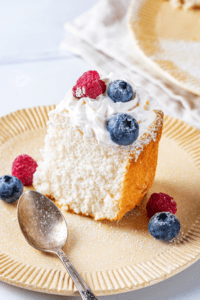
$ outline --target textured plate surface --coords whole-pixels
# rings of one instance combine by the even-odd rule
[[[64,250],[75,267],[97,295],[114,294],[129,291],[151,285],[161,281],[183,270],[200,258],[200,185],[200,135],[199,131],[183,122],[166,116],[164,124],[164,130],[160,145],[158,164],[154,185],[143,200],[140,207],[126,214],[119,222],[95,221],[89,218],[65,212],[64,214],[68,224],[69,232],[69,238]],[[16,203],[10,205],[0,201],[0,216],[1,220],[0,233],[0,280],[28,289],[50,293],[65,295],[73,294],[77,292],[70,278],[61,263],[55,256],[43,253],[32,248],[25,240],[20,232],[16,216]],[[12,162],[17,155],[27,153],[38,161],[41,157],[39,149],[43,147],[48,113],[54,106],[21,110],[0,119],[0,175],[10,174]],[[166,192],[174,198],[178,206],[177,216],[181,223],[181,235],[172,243],[163,243],[152,238],[148,231],[148,221],[145,206],[152,192]]]
[[[128,23],[132,33],[136,47],[146,60],[146,61],[152,65],[160,72],[173,82],[191,92],[200,95],[200,61],[199,57],[200,49],[200,10],[190,10],[186,11],[182,9],[174,9],[168,1],[156,0],[133,0],[129,9],[129,14]]]

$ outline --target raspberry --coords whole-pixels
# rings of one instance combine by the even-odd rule
[[[82,76],[77,80],[76,84],[81,85],[83,84],[81,83],[87,83],[85,82],[90,81],[99,80],[100,78],[100,77],[97,71],[95,71],[89,70],[91,71],[84,72]]]
[[[103,80],[99,80],[99,83],[101,87],[102,91],[102,93],[104,93],[106,89],[106,85],[104,81]]]
[[[24,186],[31,186],[33,182],[33,175],[35,172],[37,167],[37,163],[33,158],[26,154],[22,154],[24,155],[20,155],[14,159],[12,166],[12,175],[20,179]]]
[[[74,97],[79,98],[85,97],[89,97],[93,99],[96,99],[100,94],[104,93],[106,89],[106,85],[104,81],[100,80],[100,77],[97,71],[91,71],[90,69],[90,71],[83,73],[83,75],[77,80],[76,85],[72,88],[73,94]]]
[[[155,214],[159,212],[169,212],[173,214],[175,214],[177,210],[177,205],[173,198],[168,195],[164,193],[153,193],[150,198],[146,206],[147,212],[147,216],[150,218]]]

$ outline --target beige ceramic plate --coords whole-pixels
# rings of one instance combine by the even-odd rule
[[[89,218],[65,212],[65,216],[69,227],[69,238],[64,250],[76,268],[97,295],[113,294],[130,291],[154,284],[172,276],[183,270],[199,259],[200,255],[200,210],[200,135],[199,131],[183,122],[166,116],[164,124],[164,130],[160,145],[158,165],[155,181],[153,186],[139,207],[128,213],[120,222],[94,221]],[[6,204],[0,200],[0,217],[1,221],[0,232],[0,280],[10,283],[17,286],[37,291],[64,295],[68,295],[76,292],[74,285],[60,262],[55,256],[42,253],[30,247],[20,232],[16,216],[16,204]],[[27,153],[38,161],[41,157],[39,149],[43,147],[46,128],[47,114],[54,106],[40,107],[18,111],[0,119],[0,176],[4,174],[10,174],[11,165],[15,157],[20,154]],[[152,238],[148,231],[148,221],[145,206],[152,192],[164,192],[174,197],[178,207],[177,216],[181,223],[182,232],[178,239],[172,243],[160,242]]]
[[[129,10],[129,14],[128,23],[132,33],[136,47],[147,61],[149,63],[169,79],[178,85],[200,96],[200,10],[192,10],[186,11],[182,9],[174,9],[168,1],[158,0],[133,0]]]

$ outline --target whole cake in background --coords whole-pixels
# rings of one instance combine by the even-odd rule
[[[102,79],[96,71],[88,71],[77,80],[76,84],[54,110],[49,113],[48,130],[45,139],[45,146],[42,152],[43,160],[39,162],[34,178],[33,184],[36,190],[44,194],[53,200],[63,209],[74,213],[92,217],[97,220],[107,219],[112,220],[118,220],[126,213],[138,205],[153,183],[157,164],[158,148],[163,126],[163,112],[157,108],[157,101],[145,90],[136,86],[125,76],[119,76],[111,73]]]
[[[170,0],[171,3],[173,7],[178,8],[182,7],[186,9],[196,8],[200,8],[200,0]]]

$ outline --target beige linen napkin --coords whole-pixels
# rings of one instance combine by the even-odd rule
[[[134,47],[133,40],[127,26],[127,11],[131,0],[99,0],[94,7],[70,23],[65,23],[65,29],[71,33],[71,36],[61,43],[61,49],[70,51],[86,60],[91,65],[91,69],[95,69],[103,75],[113,72],[120,74],[128,74],[130,78],[135,84],[144,88],[157,98],[160,108],[167,114],[179,118],[200,129],[200,97],[188,92],[183,89],[178,87],[160,75],[140,57]]]

